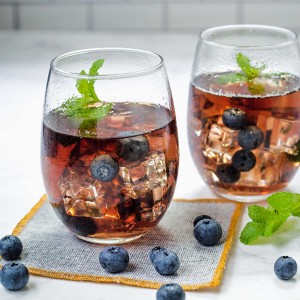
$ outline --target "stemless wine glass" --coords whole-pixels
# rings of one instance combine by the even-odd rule
[[[195,163],[202,177],[214,192],[226,198],[242,201],[251,201],[265,199],[267,195],[285,187],[295,174],[299,166],[300,156],[300,96],[299,87],[300,59],[296,34],[286,29],[268,26],[252,25],[233,25],[208,29],[201,34],[196,51],[192,73],[189,99],[188,120],[188,131],[190,148]]]
[[[54,59],[51,63],[45,98],[42,137],[42,172],[47,195],[52,207],[65,225],[79,238],[96,243],[121,243],[133,240],[152,230],[163,216],[172,198],[176,183],[179,157],[177,127],[173,103],[167,75],[162,57],[154,53],[134,49],[112,48],[102,48],[77,51],[64,54]]]

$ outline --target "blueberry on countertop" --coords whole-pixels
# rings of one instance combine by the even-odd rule
[[[117,162],[109,155],[108,154],[104,154],[96,157],[92,162],[90,166],[91,174],[94,179],[104,182],[108,182],[113,180],[117,175],[119,171],[119,166]]]
[[[0,272],[0,281],[3,286],[9,290],[15,291],[25,287],[29,280],[29,274],[28,270],[25,265],[21,263],[17,263],[13,262],[15,263],[8,263],[4,265]]]
[[[156,294],[156,299],[159,300],[185,300],[186,298],[185,292],[184,291],[180,285],[175,283],[167,283],[169,284],[162,285],[158,290]]]
[[[193,226],[195,227],[199,221],[206,219],[212,219],[210,216],[206,215],[200,215],[196,217],[193,222]]]
[[[212,219],[205,219],[197,223],[194,229],[194,235],[197,241],[201,244],[205,246],[213,246],[217,244],[220,240],[222,236],[222,229],[220,224],[216,221]]]
[[[240,171],[245,172],[249,171],[254,167],[256,163],[256,159],[255,154],[250,151],[244,150],[240,150],[236,152],[235,152],[232,158],[232,163],[233,167]]]
[[[262,143],[264,139],[264,135],[262,130],[259,127],[255,126],[249,126],[244,129],[240,130],[238,133],[238,144],[244,149],[249,151],[258,148]]]
[[[151,250],[149,256],[151,262],[154,263],[154,261],[157,256],[158,255],[162,254],[163,251],[166,250],[164,247],[157,246],[152,249]]]
[[[168,250],[162,250],[160,254],[156,256],[153,262],[155,268],[158,273],[162,275],[174,275],[178,270],[180,266],[179,258],[175,252]]]
[[[99,256],[99,260],[100,264],[104,269],[110,273],[118,273],[124,271],[128,265],[129,261],[129,256],[127,250],[122,247],[118,246],[110,246],[105,248],[100,252]]]
[[[283,280],[288,280],[292,278],[297,272],[297,265],[296,261],[292,258],[288,256],[280,256],[276,261],[274,265],[274,271],[277,277]]]
[[[226,183],[233,183],[237,182],[240,178],[240,171],[235,168],[230,164],[225,163],[227,164],[222,164],[217,166],[216,172],[216,176],[218,177],[221,182]]]
[[[230,108],[225,110],[222,116],[222,120],[225,126],[231,129],[235,130],[239,130],[245,127],[246,125],[246,117],[245,112],[237,108]]]
[[[12,235],[6,235],[8,236],[4,236],[0,241],[0,255],[6,260],[11,260],[18,259],[22,253],[23,247],[21,240],[16,236]]]
[[[149,151],[149,144],[148,140],[145,136],[141,135],[137,136],[120,139],[118,142],[117,147],[117,155],[129,161],[136,161],[141,159],[145,157]]]

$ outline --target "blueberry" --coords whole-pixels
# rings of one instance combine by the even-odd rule
[[[127,250],[122,247],[118,246],[110,246],[105,248],[100,252],[99,259],[100,264],[104,269],[110,273],[118,273],[124,271],[128,265],[129,261],[129,256]]]
[[[16,236],[11,235],[7,235],[0,240],[0,255],[6,260],[13,260],[19,258],[20,254],[21,255],[23,248],[23,246],[21,240]]]
[[[176,273],[179,268],[180,264],[177,254],[172,251],[168,250],[162,250],[160,254],[156,256],[153,263],[156,270],[159,274],[166,275],[172,275]]]
[[[112,181],[117,175],[119,171],[119,166],[117,162],[110,156],[106,154],[104,154],[96,157],[92,162],[90,166],[91,174],[93,178],[100,181],[107,182]]]
[[[24,264],[20,263],[8,263],[6,264],[5,264],[0,272],[0,280],[2,285],[9,290],[15,291],[25,287],[29,280],[29,274],[28,270]]]
[[[233,155],[232,159],[232,163],[233,167],[240,171],[245,172],[249,171],[250,170],[255,166],[256,162],[256,158],[254,154],[250,151],[244,150],[239,150]]]
[[[158,255],[162,254],[163,251],[166,250],[164,247],[156,246],[158,247],[154,247],[150,252],[149,257],[151,262],[154,263],[154,261],[157,256]]]
[[[296,261],[292,258],[288,256],[280,256],[276,261],[274,265],[274,271],[277,277],[283,280],[288,280],[292,278],[297,272],[297,265]]]
[[[201,244],[205,246],[213,246],[217,244],[220,240],[222,236],[222,229],[220,224],[216,221],[212,219],[205,219],[197,223],[194,229],[194,235],[197,241]]]
[[[259,128],[255,126],[249,126],[244,129],[243,129],[238,132],[238,143],[242,148],[246,150],[250,150],[258,148],[262,143],[264,139],[264,135],[262,130]]]
[[[193,222],[193,226],[195,227],[198,222],[205,219],[212,219],[210,216],[206,215],[200,215],[196,217]]]
[[[149,151],[149,143],[146,137],[142,135],[137,136],[125,138],[119,140],[117,144],[117,155],[128,161],[136,161],[141,159],[145,157]]]
[[[66,224],[68,228],[70,228],[71,231],[81,236],[86,236],[95,234],[97,231],[97,226],[95,222],[92,218],[84,217],[70,216],[68,223]]]
[[[235,168],[230,164],[220,164],[222,165],[218,165],[216,171],[216,175],[222,183],[233,183],[237,182],[240,178],[240,171]]]
[[[239,130],[245,127],[246,125],[246,117],[245,112],[237,108],[230,108],[225,110],[222,116],[222,120],[225,126],[231,129],[235,130]]]
[[[91,218],[86,217],[74,216],[68,215],[65,210],[64,205],[62,202],[58,207],[53,206],[55,212],[58,216],[59,218],[62,222],[64,224],[68,227],[70,231],[81,236],[86,236],[95,234],[97,231],[97,225],[95,221]]]
[[[186,298],[185,292],[184,291],[181,286],[175,283],[171,283],[163,285],[158,289],[158,290],[156,294],[156,299],[159,300],[185,300]]]

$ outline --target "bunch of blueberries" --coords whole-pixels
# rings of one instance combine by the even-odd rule
[[[104,269],[110,273],[118,273],[124,271],[128,265],[129,261],[129,255],[126,249],[122,247],[118,246],[110,246],[105,248],[100,252],[99,259],[100,264]],[[162,275],[174,275],[179,268],[180,264],[179,259],[175,252],[168,250],[163,247],[158,247],[153,248],[150,252],[149,257],[151,262],[158,273]],[[156,296],[157,300],[185,300],[185,292],[179,284],[174,283],[170,283],[161,286],[157,292]]]
[[[222,226],[208,215],[199,215],[193,220],[194,230],[194,236],[199,243],[205,246],[212,246],[217,244],[220,240],[222,236]],[[29,272],[24,264],[17,262],[7,263],[2,267],[0,273],[0,282],[6,288],[13,291],[19,290],[26,286],[29,280]],[[99,255],[99,261],[101,266],[109,273],[119,273],[125,270],[129,263],[129,255],[127,250],[119,246],[110,246],[103,249]],[[180,264],[178,256],[172,251],[168,250],[163,247],[157,246],[150,251],[149,258],[155,269],[160,275],[174,275],[179,270]],[[3,259],[8,260],[15,260],[19,258],[23,250],[23,245],[19,238],[12,235],[4,236],[0,241],[0,254]],[[297,272],[297,264],[295,260],[288,256],[281,256],[276,261],[274,265],[274,271],[277,277],[283,280],[290,280]],[[161,286],[158,290],[156,296],[156,300],[185,300],[186,296],[184,291],[181,286],[175,283],[170,283]]]
[[[9,290],[15,291],[21,289],[26,286],[29,280],[29,273],[27,268],[24,264],[16,262],[12,262],[10,263],[6,263],[2,268],[0,272],[0,281],[3,286]],[[15,260],[19,258],[23,250],[23,246],[21,241],[18,237],[11,235],[7,235],[0,240],[0,256],[6,260]]]
[[[225,110],[222,116],[222,120],[224,125],[229,128],[233,130],[239,130],[238,132],[237,139],[238,143],[242,149],[237,151],[233,156],[231,164],[227,163],[218,165],[216,170],[216,174],[220,181],[224,183],[233,183],[237,182],[240,178],[241,172],[248,172],[255,166],[256,162],[256,158],[254,153],[250,151],[257,148],[264,142],[264,136],[263,132],[259,127],[252,125],[248,126],[245,112],[237,108],[230,108]]]

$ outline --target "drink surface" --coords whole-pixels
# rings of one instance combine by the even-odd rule
[[[190,87],[188,122],[188,131],[190,147],[194,161],[201,175],[211,188],[222,195],[228,194],[240,196],[269,194],[286,186],[295,174],[299,165],[298,159],[300,127],[300,102],[299,79],[293,76],[266,78],[259,78],[256,83],[263,87],[256,95],[247,82],[223,83],[218,80],[225,74],[202,75],[195,78]],[[244,114],[246,119],[245,129],[249,126],[263,133],[262,143],[254,149],[242,149],[240,130],[230,128],[224,124],[223,115],[225,111],[232,108]],[[234,155],[241,150],[244,155],[243,167],[237,171],[232,168]],[[252,159],[253,164],[250,170],[245,171],[245,164]]]
[[[42,170],[47,194],[54,209],[64,223],[75,233],[81,236],[104,239],[109,238],[125,238],[142,234],[152,229],[159,221],[166,210],[172,198],[174,192],[178,169],[178,146],[177,129],[174,115],[164,107],[156,105],[124,102],[115,104],[111,113],[88,130],[84,131],[79,130],[82,120],[71,120],[54,111],[45,116],[43,125],[42,142]],[[104,155],[109,155],[118,166],[118,172],[114,178],[104,181],[95,178],[91,169],[91,164]],[[137,151],[139,157],[131,156]]]

